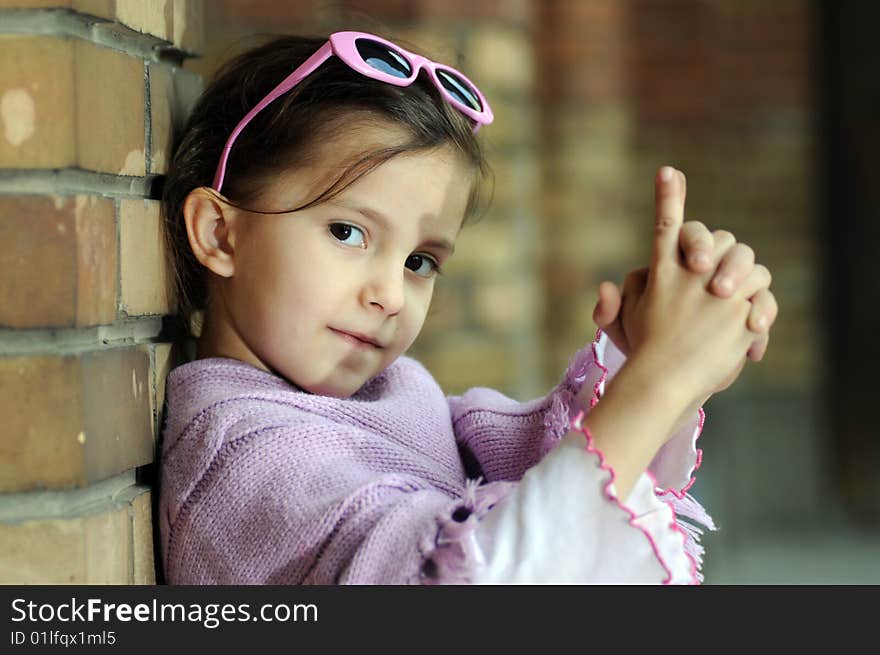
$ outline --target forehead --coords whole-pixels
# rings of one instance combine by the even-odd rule
[[[475,181],[476,171],[453,144],[445,144],[432,149],[399,152],[377,166],[373,157],[385,150],[404,146],[411,137],[405,128],[383,121],[374,120],[356,123],[318,143],[306,159],[301,159],[293,170],[275,178],[269,192],[272,204],[278,208],[300,206],[316,198],[342,179],[344,188],[328,200],[326,204],[369,207],[393,219],[434,218],[430,223],[454,224],[458,231]]]

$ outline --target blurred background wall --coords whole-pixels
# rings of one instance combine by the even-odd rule
[[[880,106],[880,85],[870,28],[880,17],[876,3],[736,0],[298,0],[212,1],[152,0],[146,3],[104,2],[2,2],[0,7],[29,5],[29,12],[72,12],[81,24],[98,15],[124,38],[74,33],[63,38],[120,49],[143,60],[128,78],[146,79],[145,139],[136,170],[68,154],[63,162],[22,161],[17,148],[0,149],[0,191],[9,203],[82,195],[69,209],[104,198],[118,242],[119,284],[111,310],[74,321],[7,309],[26,306],[20,291],[34,276],[0,287],[0,374],[8,385],[52,378],[41,357],[61,339],[76,361],[129,352],[104,378],[107,389],[132,365],[150,380],[150,403],[131,414],[153,413],[123,452],[135,453],[157,429],[170,343],[181,338],[165,319],[173,313],[173,299],[153,297],[161,286],[161,258],[123,244],[156,236],[156,205],[150,183],[165,170],[168,136],[201,84],[222,60],[253,43],[253,33],[323,33],[343,28],[378,32],[461,68],[486,92],[497,120],[483,131],[495,172],[494,198],[488,215],[464,232],[436,290],[433,311],[410,354],[424,362],[449,394],[488,385],[522,401],[545,393],[559,380],[571,355],[595,336],[591,312],[601,280],[621,282],[628,271],[647,264],[652,230],[654,172],[668,162],[688,174],[687,218],[732,231],[771,271],[780,311],[764,361],[748,364],[734,387],[708,402],[706,427],[699,442],[705,456],[692,491],[716,518],[721,530],[706,535],[706,583],[880,583],[880,422],[872,406],[880,320],[880,293],[873,264],[880,252],[880,131],[874,123]],[[66,506],[49,513],[42,489],[84,489],[84,504],[110,479],[141,503],[127,506],[129,546],[117,558],[148,558],[143,503],[156,476],[149,453],[116,458],[114,466],[91,469],[74,480],[22,479],[20,463],[34,461],[20,435],[56,434],[55,424],[35,429],[19,410],[18,432],[2,434],[0,526],[17,549],[5,573],[29,561],[39,519],[51,538],[76,518]],[[60,167],[64,171],[105,171],[116,176],[60,189],[38,176]],[[11,46],[11,18],[22,21],[11,8],[0,14],[0,45]],[[38,210],[19,204],[5,208],[0,219],[14,237],[11,218]],[[15,86],[0,61],[0,96]],[[21,268],[9,257],[0,267],[6,276]],[[83,330],[103,324],[105,339]],[[80,410],[87,416],[100,412],[100,402]],[[67,212],[64,202],[55,200],[53,212]]]

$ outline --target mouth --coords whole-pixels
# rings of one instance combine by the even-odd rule
[[[368,348],[381,349],[385,348],[376,340],[360,333],[353,333],[336,329],[331,327],[330,330],[339,335],[350,343],[359,347]]]

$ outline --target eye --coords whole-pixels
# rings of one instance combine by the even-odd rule
[[[341,242],[354,247],[365,248],[366,245],[364,237],[364,232],[359,228],[350,224],[337,222],[329,225],[329,230],[333,237]]]
[[[406,262],[406,266],[415,272],[415,273],[424,277],[431,277],[440,271],[439,264],[432,258],[419,254],[409,256]]]

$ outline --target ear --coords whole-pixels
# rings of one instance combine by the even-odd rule
[[[235,270],[235,259],[236,215],[235,208],[225,203],[220,195],[205,187],[199,187],[190,192],[184,202],[183,213],[190,245],[195,257],[205,266],[213,272],[223,277],[232,277]]]

